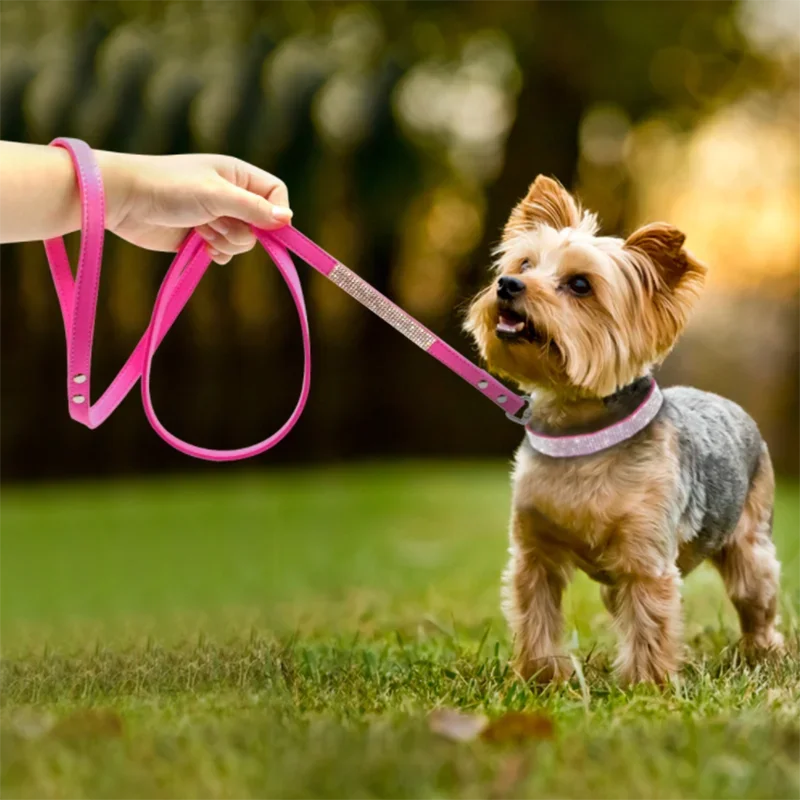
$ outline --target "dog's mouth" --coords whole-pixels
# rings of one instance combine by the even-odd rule
[[[523,314],[509,307],[501,306],[498,310],[498,320],[495,331],[498,338],[508,341],[542,342],[543,338],[530,319]]]

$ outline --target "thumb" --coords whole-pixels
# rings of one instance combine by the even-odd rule
[[[282,206],[274,205],[261,196],[228,182],[223,179],[209,199],[209,210],[217,217],[228,216],[267,230],[283,227],[290,222],[293,214],[290,208]]]

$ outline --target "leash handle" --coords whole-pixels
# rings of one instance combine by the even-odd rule
[[[164,280],[157,296],[150,324],[143,338],[145,355],[142,376],[142,400],[147,418],[156,433],[169,444],[187,455],[211,461],[234,461],[256,456],[276,446],[298,422],[308,399],[311,377],[311,357],[309,324],[300,278],[288,253],[273,241],[265,231],[254,228],[254,232],[264,249],[268,252],[288,287],[299,317],[303,344],[304,368],[299,398],[289,417],[277,431],[257,444],[237,449],[219,450],[195,446],[180,439],[165,429],[156,415],[150,394],[150,366],[157,347],[194,290],[210,262],[204,240],[194,231],[185,241],[186,252],[183,259],[177,256]],[[193,256],[187,254],[192,250],[196,251]]]
[[[271,232],[253,227],[257,239],[272,259],[288,287],[298,314],[303,342],[304,364],[300,395],[290,416],[276,432],[257,444],[239,449],[219,450],[195,446],[171,434],[158,419],[150,395],[151,366],[156,351],[210,265],[211,259],[199,234],[192,232],[181,246],[160,287],[148,327],[129,358],[98,401],[91,405],[91,359],[105,226],[105,206],[102,176],[90,147],[79,139],[59,138],[50,143],[67,150],[75,167],[82,207],[82,234],[77,272],[74,280],[62,237],[46,240],[44,244],[63,318],[67,347],[67,394],[70,417],[93,430],[105,421],[141,378],[142,401],[148,421],[159,436],[180,452],[197,458],[215,461],[238,460],[255,456],[277,445],[298,422],[307,401],[310,387],[311,363],[309,324],[301,282],[289,252],[294,253],[505,410],[509,418],[524,424],[527,401],[509,390],[487,372],[479,368],[296,229],[289,226]]]

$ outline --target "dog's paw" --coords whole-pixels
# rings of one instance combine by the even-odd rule
[[[656,670],[639,670],[633,671],[627,670],[623,670],[616,673],[618,684],[622,687],[630,687],[642,684],[648,684],[660,687],[664,687],[671,683],[676,675],[672,673],[660,672]]]
[[[635,660],[622,661],[618,659],[614,670],[619,685],[626,687],[642,684],[652,684],[663,687],[669,684],[677,677],[679,665],[678,663],[664,663],[656,660],[639,658]]]
[[[574,671],[571,661],[568,656],[544,656],[535,658],[518,657],[514,662],[514,669],[523,681],[544,684],[569,680]]]
[[[774,629],[768,630],[754,634],[750,634],[743,636],[740,642],[740,649],[745,657],[752,660],[756,660],[780,656],[785,651],[784,639],[782,635]]]

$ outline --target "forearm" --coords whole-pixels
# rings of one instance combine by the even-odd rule
[[[74,168],[68,152],[62,148],[2,141],[0,145],[0,243],[44,240],[78,230],[81,226],[80,198]],[[112,210],[117,203],[122,190],[113,168],[113,153],[95,152],[104,180],[108,210]]]
[[[158,251],[176,251],[192,230],[206,241],[209,254],[218,263],[227,263],[232,256],[252,248],[256,241],[252,226],[271,231],[289,223],[292,217],[286,185],[272,174],[239,159],[217,154],[189,154],[156,156],[93,151],[102,176],[105,198],[105,229],[136,245]],[[0,243],[47,240],[81,228],[81,206],[77,179],[69,152],[62,148],[0,141]]]

